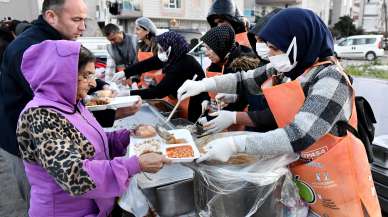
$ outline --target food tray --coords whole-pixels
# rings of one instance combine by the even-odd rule
[[[147,143],[147,145],[151,150],[155,152],[159,152],[163,154],[174,163],[187,162],[191,162],[200,157],[200,153],[194,142],[194,141],[189,131],[185,129],[179,129],[175,130],[171,130],[167,132],[174,134],[175,138],[180,139],[184,139],[186,143],[178,144],[167,144],[165,140],[164,140],[158,135],[153,137],[143,138],[136,137],[132,136],[127,154],[129,156],[137,155],[138,156],[143,153],[142,150],[141,145]],[[171,158],[167,156],[167,150],[174,147],[178,147],[180,146],[190,146],[193,151],[193,157],[181,158]],[[159,143],[159,149],[157,149],[155,145],[148,145],[150,140],[154,144]]]
[[[200,157],[200,153],[194,142],[193,138],[189,130],[185,129],[177,129],[175,130],[170,130],[169,132],[173,134],[178,139],[185,139],[186,141],[185,143],[179,144],[166,144],[162,146],[162,153],[169,159],[173,162],[177,163],[184,162],[191,162]],[[171,158],[167,156],[167,150],[170,148],[182,146],[187,146],[187,145],[191,147],[193,151],[193,157],[183,158]]]
[[[162,99],[148,99],[144,101],[146,102],[157,109],[160,114],[166,117],[168,117],[172,111],[174,107],[174,105]],[[179,109],[178,107],[178,111],[175,112],[173,116],[173,118],[177,117],[179,113]]]
[[[108,104],[104,105],[86,106],[90,111],[97,111],[109,109],[114,109],[124,107],[132,106],[141,99],[140,98],[140,97],[136,95],[134,96],[129,96],[117,97],[113,98],[112,102]]]
[[[195,145],[189,143],[185,143],[183,144],[179,144],[164,146],[164,148],[162,152],[165,156],[173,162],[176,163],[187,162],[191,162],[200,157],[200,154],[198,150]],[[169,149],[181,147],[185,147],[187,146],[191,147],[191,148],[193,152],[193,157],[189,157],[175,158],[169,157],[167,153]]]
[[[146,151],[153,152],[162,153],[163,141],[159,136],[157,136],[146,138],[141,138],[133,137],[132,135],[131,139],[129,151],[129,156],[133,156],[134,155],[138,156],[144,153],[144,150],[142,153],[141,148],[142,150],[141,145],[142,147],[145,143],[149,143],[147,144],[148,148],[147,147]],[[152,145],[149,144],[152,142]]]

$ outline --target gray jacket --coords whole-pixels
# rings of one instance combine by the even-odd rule
[[[137,43],[136,36],[129,34],[125,34],[124,32],[124,38],[123,43],[119,44],[112,44],[108,45],[107,49],[109,54],[112,58],[114,61],[116,66],[120,65],[124,65],[126,67],[132,64],[136,61],[136,49]]]

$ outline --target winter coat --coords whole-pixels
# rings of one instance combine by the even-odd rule
[[[122,130],[109,133],[105,133],[93,116],[85,107],[82,101],[77,101],[78,65],[80,43],[62,40],[48,41],[32,46],[24,54],[22,65],[23,74],[31,86],[34,96],[21,113],[17,129],[17,137],[24,162],[26,174],[31,186],[29,217],[57,217],[105,217],[109,215],[115,202],[115,198],[121,195],[127,188],[131,177],[140,171],[140,166],[137,157],[124,157],[125,150],[129,142],[129,130]],[[48,59],[52,60],[39,64]]]

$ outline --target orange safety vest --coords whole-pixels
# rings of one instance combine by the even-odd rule
[[[147,77],[155,80],[157,84],[162,80],[164,76],[161,69],[157,70],[153,70],[148,72],[142,73],[142,74],[140,78],[140,83],[142,88],[148,88],[148,84],[149,83],[145,82],[145,78],[147,78]],[[138,51],[138,53],[137,57],[139,62],[143,61],[152,57],[153,57],[153,53],[151,52],[144,52]]]
[[[366,153],[364,146],[361,141],[349,132],[343,137],[337,137],[330,134],[325,135],[306,149],[300,153],[300,160],[292,164],[290,168],[294,176],[302,198],[309,204],[311,211],[321,216],[336,217],[364,217],[366,213],[372,217],[382,217],[381,212]],[[305,96],[299,80],[289,82],[272,87],[268,87],[262,86],[264,95],[279,127],[282,128],[292,122],[295,116],[304,104]],[[353,93],[352,114],[348,123],[354,127],[358,126]],[[332,62],[327,61],[315,64],[304,73],[307,73],[313,67]],[[342,70],[339,71],[344,74]]]
[[[241,45],[243,45],[247,47],[251,48],[251,46],[248,39],[247,32],[243,32],[235,35],[235,40]]]

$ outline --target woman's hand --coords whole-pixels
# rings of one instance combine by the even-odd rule
[[[183,85],[179,88],[177,92],[177,96],[178,100],[183,100],[192,96],[195,96],[203,92],[212,91],[216,89],[216,83],[214,79],[210,78],[205,78],[200,81],[186,80]]]
[[[212,119],[213,120],[207,122],[206,117],[199,119],[199,123],[203,124],[203,129],[208,133],[217,133],[222,131],[227,128],[233,124],[236,124],[236,116],[237,112],[234,112],[225,110],[221,110],[221,111],[209,114],[209,116],[216,116],[216,118]]]
[[[216,160],[218,161],[225,162],[229,160],[231,156],[237,153],[239,149],[238,148],[233,139],[233,137],[225,137],[227,138],[222,138],[216,139],[208,143],[206,146],[207,151],[205,155],[203,155],[198,159],[195,162],[200,163],[204,161]]]
[[[165,156],[157,153],[151,152],[153,153],[146,153],[139,156],[139,162],[141,170],[141,171],[145,172],[154,173],[158,172],[164,165],[164,164],[168,164],[171,163],[171,160],[167,159]]]
[[[215,97],[215,99],[222,102],[226,104],[235,103],[237,101],[238,95],[236,94],[219,93],[218,93]]]

